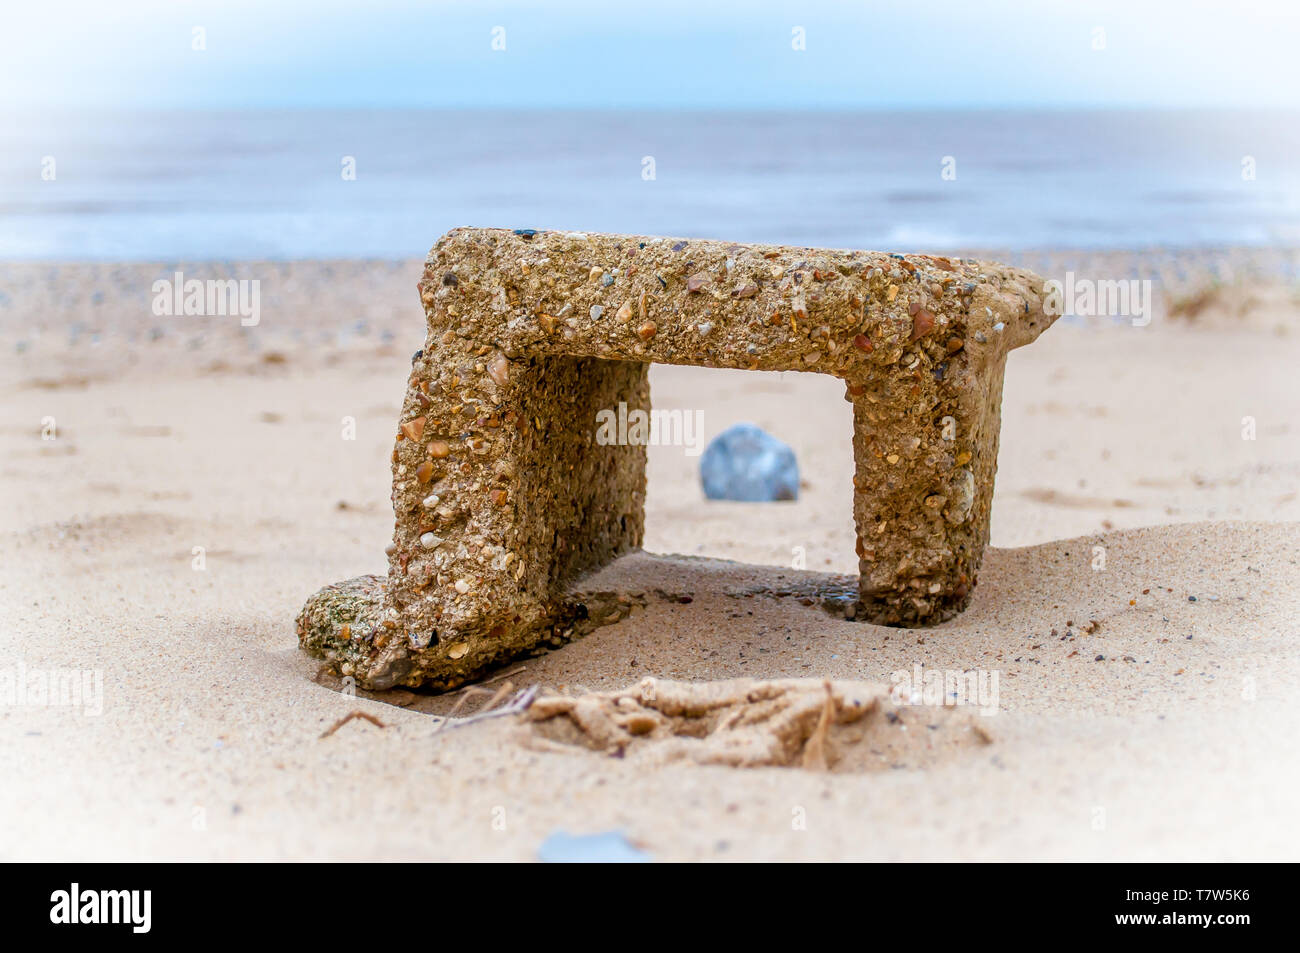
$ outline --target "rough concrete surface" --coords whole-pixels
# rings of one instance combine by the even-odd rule
[[[422,685],[450,688],[517,654],[570,637],[587,618],[564,594],[578,579],[641,545],[644,527],[646,443],[633,433],[612,444],[595,439],[597,414],[623,406],[649,411],[649,363],[829,374],[842,379],[854,412],[854,506],[860,579],[856,618],[890,626],[926,626],[951,618],[968,604],[988,539],[1006,352],[1032,341],[1055,320],[1044,311],[1043,280],[1025,269],[966,259],[570,232],[465,228],[447,233],[430,252],[419,286],[429,332],[412,362],[392,456],[394,525],[387,580],[367,576],[325,588],[310,599],[297,622],[301,646],[370,689]]]

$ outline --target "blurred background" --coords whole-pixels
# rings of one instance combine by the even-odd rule
[[[583,0],[531,3],[152,2],[107,5],[78,1],[6,6],[0,42],[0,258],[123,260],[422,256],[440,233],[458,224],[574,228],[898,250],[1291,246],[1300,241],[1300,78],[1295,65],[1300,6],[1282,1],[1038,3],[1018,0],[985,3],[667,2],[622,7]]]

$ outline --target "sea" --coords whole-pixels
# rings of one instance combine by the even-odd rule
[[[50,112],[9,115],[0,124],[0,260],[134,261],[342,258],[408,259],[423,256],[443,232],[460,225],[571,229],[891,251],[985,249],[1122,249],[1300,245],[1300,113],[1271,111],[656,112],[340,111]]]

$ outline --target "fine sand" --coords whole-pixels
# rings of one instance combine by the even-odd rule
[[[440,729],[443,713],[471,714],[488,695],[348,694],[297,648],[293,620],[306,597],[322,585],[383,568],[392,521],[388,459],[409,360],[425,333],[415,289],[420,262],[328,262],[153,265],[0,265],[0,487],[0,683],[73,669],[102,679],[102,712],[0,695],[0,859],[534,859],[549,834],[619,830],[654,859],[1295,859],[1300,853],[1294,810],[1300,778],[1300,388],[1300,304],[1285,272],[1254,278],[1248,254],[1173,269],[1152,325],[1066,319],[1009,360],[992,540],[970,610],[933,630],[890,629],[834,618],[813,595],[855,574],[849,406],[833,378],[655,367],[651,384],[656,406],[703,410],[705,439],[740,419],[753,421],[795,446],[805,486],[796,504],[708,504],[698,489],[697,460],[678,447],[651,448],[646,550],[692,558],[629,557],[588,584],[624,596],[630,615],[562,648],[506,667],[494,684],[571,695],[614,692],[652,678],[699,684],[728,679],[806,679],[813,695],[828,678],[866,693],[913,668],[998,674],[997,714],[919,705],[894,708],[865,735],[833,737],[842,758],[747,768],[678,755],[696,742],[641,741],[614,755],[557,726],[513,715]],[[238,317],[164,318],[150,313],[150,283],[174,273],[261,280],[260,324],[241,329]],[[1146,255],[1124,266],[1159,273],[1170,260]],[[1024,262],[1033,267],[1074,260],[1062,253]]]

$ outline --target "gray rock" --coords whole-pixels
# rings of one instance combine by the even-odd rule
[[[581,863],[630,863],[647,862],[651,859],[647,853],[631,843],[623,832],[616,830],[586,835],[571,835],[564,831],[555,831],[538,846],[538,859],[544,863],[576,862]]]
[[[741,423],[730,427],[711,441],[700,460],[700,477],[706,497],[712,499],[754,502],[797,500],[799,480],[797,460],[792,449],[753,424]]]

